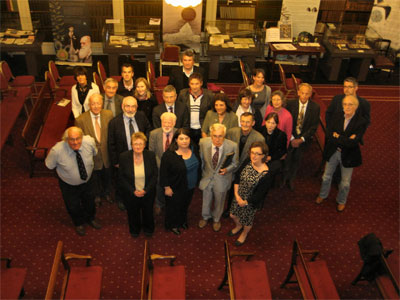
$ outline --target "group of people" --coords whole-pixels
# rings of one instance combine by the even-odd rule
[[[100,94],[98,87],[89,81],[85,69],[77,67],[75,74],[77,84],[72,87],[72,108],[76,125],[67,129],[62,140],[51,149],[45,161],[47,168],[56,169],[64,202],[79,235],[85,235],[85,223],[97,229],[102,227],[95,217],[96,207],[100,206],[102,201],[117,202],[120,209],[126,209],[128,215],[129,231],[132,237],[138,237],[141,231],[147,236],[154,234],[154,215],[165,209],[165,228],[178,236],[189,227],[188,212],[196,186],[202,191],[202,208],[198,228],[204,228],[211,221],[213,231],[221,231],[221,218],[231,216],[235,226],[227,235],[238,235],[235,245],[239,246],[244,243],[253,224],[256,212],[262,207],[267,194],[278,173],[283,172],[282,187],[287,183],[293,191],[295,176],[305,149],[310,143],[319,123],[320,106],[311,100],[312,88],[308,83],[300,84],[298,92],[298,100],[286,101],[284,94],[279,91],[272,92],[264,81],[264,70],[256,69],[252,75],[253,82],[248,88],[241,90],[233,107],[224,93],[214,94],[204,87],[203,69],[194,66],[194,54],[189,49],[182,56],[183,67],[174,69],[162,94],[164,103],[158,104],[150,90],[149,84],[145,78],[133,79],[134,73],[132,65],[124,64],[121,69],[122,81],[109,78],[104,82],[104,94]],[[369,122],[369,105],[367,101],[356,96],[357,83],[353,77],[345,80],[344,95],[335,97],[327,113],[327,141],[324,156],[327,162],[320,193],[316,201],[321,204],[328,196],[333,174],[338,164],[341,168],[341,182],[337,199],[339,211],[343,211],[349,189],[352,168],[361,164],[360,142]],[[114,185],[115,197],[111,192]]]

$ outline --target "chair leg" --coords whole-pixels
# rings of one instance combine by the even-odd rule
[[[291,266],[287,276],[285,280],[281,285],[280,288],[284,288],[286,285],[286,284],[291,282],[290,280],[292,277],[294,273],[294,269],[292,264]]]
[[[226,284],[227,286],[228,275],[227,268],[225,271],[224,277],[221,283],[218,288],[218,290],[221,290]]]
[[[361,272],[357,275],[357,276],[352,282],[351,284],[354,285],[356,285],[358,281],[360,281],[362,277]]]

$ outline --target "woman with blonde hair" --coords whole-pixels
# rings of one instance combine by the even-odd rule
[[[134,96],[137,100],[138,106],[138,111],[143,111],[145,114],[151,125],[152,123],[152,112],[154,107],[158,105],[156,98],[151,92],[150,90],[150,86],[147,80],[143,77],[140,77],[136,79],[135,83],[135,87]]]

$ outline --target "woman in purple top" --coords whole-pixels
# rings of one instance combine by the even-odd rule
[[[286,105],[286,99],[283,93],[279,90],[272,92],[271,102],[268,106],[265,113],[264,120],[262,125],[265,126],[265,120],[266,116],[272,112],[276,112],[279,117],[279,121],[278,128],[287,134],[287,147],[288,147],[291,139],[293,122],[292,115],[288,110],[284,108]]]

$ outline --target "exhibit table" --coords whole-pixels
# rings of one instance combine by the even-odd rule
[[[308,66],[312,74],[312,79],[314,80],[316,75],[317,67],[318,69],[319,60],[322,54],[325,53],[325,49],[322,45],[316,46],[302,46],[298,44],[287,43],[293,47],[285,47],[289,49],[285,49],[284,47],[279,47],[280,43],[269,43],[269,48],[268,57],[271,58],[271,62],[272,64],[270,78],[273,76],[274,66],[276,62],[277,55],[307,55],[310,59],[313,55],[315,58],[315,63],[313,67],[311,64],[311,59],[308,60]]]
[[[351,49],[341,50],[327,41],[324,44],[327,51],[327,55],[324,59],[321,68],[327,77],[329,81],[337,81],[342,65],[342,61],[345,59],[350,59],[350,64],[349,69],[353,76],[356,77],[359,82],[365,81],[366,79],[371,61],[375,54],[374,50],[370,49]]]

